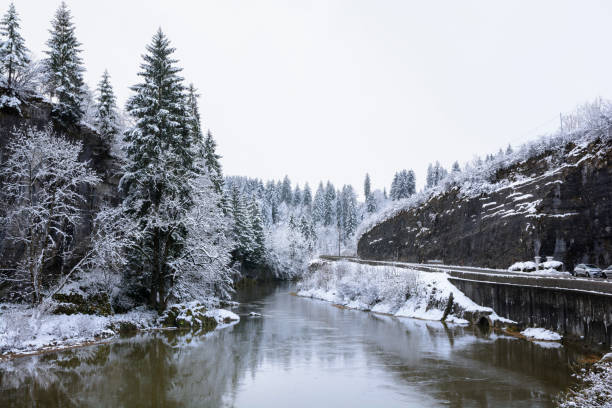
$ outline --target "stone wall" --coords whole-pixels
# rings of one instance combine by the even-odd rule
[[[461,279],[450,277],[450,281],[472,300],[480,305],[493,308],[497,314],[516,321],[523,327],[531,326],[536,327],[541,327],[561,333],[568,337],[583,340],[590,344],[599,345],[608,350],[612,343],[612,294],[601,294],[578,290],[532,286],[513,285]]]

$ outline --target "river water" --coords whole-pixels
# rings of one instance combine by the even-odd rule
[[[581,357],[565,347],[551,347],[492,333],[485,333],[476,327],[445,326],[438,322],[392,317],[339,308],[325,302],[291,296],[291,285],[275,285],[248,289],[238,293],[240,324],[204,335],[195,335],[173,332],[146,333],[105,344],[17,359],[0,364],[0,407],[267,407],[532,407],[551,407],[554,395],[572,383],[570,366]],[[249,312],[260,312],[262,317],[248,317]]]

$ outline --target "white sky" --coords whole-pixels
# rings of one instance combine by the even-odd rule
[[[93,87],[107,67],[121,105],[130,93],[128,87],[136,82],[142,52],[160,25],[176,48],[185,78],[199,87],[204,125],[212,130],[218,142],[225,174],[278,179],[288,174],[293,182],[316,184],[328,179],[338,186],[351,182],[361,194],[365,172],[370,172],[374,188],[389,187],[394,172],[407,167],[416,170],[418,186],[422,186],[428,162],[438,160],[447,167],[455,160],[466,162],[476,154],[485,155],[511,143],[518,144],[558,126],[559,113],[571,111],[576,105],[598,97],[609,97],[612,93],[612,3],[604,1],[477,1],[327,0],[259,1],[247,0],[187,1],[69,0],[85,60],[87,82]],[[16,0],[27,45],[38,57],[42,55],[52,16],[60,1]],[[9,1],[2,0],[3,13]]]

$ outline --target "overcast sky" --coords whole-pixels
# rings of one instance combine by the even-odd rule
[[[427,163],[438,160],[447,167],[455,160],[462,162],[495,151],[509,143],[517,145],[559,125],[559,113],[571,111],[577,104],[612,94],[612,2],[603,1],[459,1],[357,0],[335,1],[266,1],[244,0],[192,1],[70,0],[78,37],[82,44],[87,82],[94,87],[106,67],[109,71],[121,105],[130,94],[128,87],[135,83],[142,52],[160,25],[176,47],[185,78],[199,87],[204,125],[215,133],[225,174],[278,179],[288,174],[294,182],[315,184],[328,179],[338,186],[351,183],[361,192],[365,173],[370,172],[374,188],[388,187],[395,171],[405,168],[416,170],[418,186],[423,185]],[[44,49],[51,18],[60,1],[16,0],[27,45],[39,57]],[[0,1],[5,11],[9,1]]]

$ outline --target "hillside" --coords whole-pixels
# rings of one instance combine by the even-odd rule
[[[439,259],[448,264],[473,265],[486,267],[505,268],[514,262],[531,259],[535,256],[553,256],[570,268],[578,262],[590,262],[606,266],[612,262],[612,143],[610,136],[610,127],[606,125],[595,130],[583,131],[566,138],[557,137],[527,147],[528,153],[519,159],[517,155],[473,174],[450,177],[444,186],[408,200],[372,222],[358,241],[358,254],[361,258],[384,260],[419,261]]]

